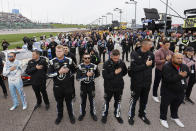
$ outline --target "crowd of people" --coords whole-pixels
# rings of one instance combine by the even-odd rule
[[[95,101],[96,88],[95,83],[95,79],[100,76],[99,66],[103,65],[102,76],[104,80],[104,101],[101,121],[105,124],[107,121],[110,100],[114,96],[114,116],[119,123],[123,124],[123,119],[121,116],[121,100],[124,88],[124,76],[129,75],[131,83],[130,90],[130,105],[128,115],[128,121],[130,125],[134,125],[135,117],[135,110],[137,101],[139,100],[139,118],[145,123],[149,125],[151,123],[147,116],[146,111],[149,93],[152,85],[152,97],[155,102],[160,103],[160,122],[164,127],[169,128],[167,121],[167,115],[168,107],[170,106],[172,120],[180,127],[184,127],[183,122],[179,119],[178,110],[181,104],[187,102],[194,104],[194,101],[190,98],[193,87],[195,83],[196,60],[195,56],[196,46],[196,32],[183,33],[181,36],[177,36],[175,32],[171,32],[168,37],[162,32],[147,30],[125,30],[121,31],[84,31],[68,33],[61,33],[56,36],[51,36],[48,38],[41,36],[38,42],[35,37],[31,39],[24,37],[24,44],[22,48],[32,51],[32,59],[28,63],[25,73],[31,76],[31,84],[37,100],[34,109],[40,108],[42,101],[42,96],[47,110],[51,107],[46,89],[46,77],[53,78],[53,90],[55,99],[57,103],[57,117],[54,124],[59,124],[63,117],[63,104],[65,100],[71,124],[74,124],[76,120],[73,111],[73,101],[76,95],[75,90],[75,86],[74,79],[80,81],[80,94],[81,98],[80,113],[78,120],[82,121],[86,113],[86,102],[88,96],[90,104],[90,113],[94,121],[97,121]],[[16,60],[16,54],[12,52],[8,54],[8,61],[3,65],[2,60],[0,67],[2,75],[8,78],[8,84],[13,101],[13,105],[9,110],[15,110],[18,106],[16,88],[19,93],[23,106],[23,110],[27,109],[27,103],[21,78],[22,71],[20,61]],[[7,93],[5,85],[1,76],[0,82],[5,96],[7,98]],[[158,90],[161,81],[161,86],[160,93],[161,99],[159,99]],[[155,80],[152,79],[152,74],[155,67]],[[50,58],[49,62],[46,61],[45,57]]]

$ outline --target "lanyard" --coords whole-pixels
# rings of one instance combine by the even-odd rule
[[[185,83],[184,79],[181,79],[181,84],[184,85],[185,85]],[[180,66],[178,69],[178,72],[182,71],[181,70]]]

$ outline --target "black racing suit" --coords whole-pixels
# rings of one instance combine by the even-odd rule
[[[65,56],[63,60],[59,60],[58,58],[55,58],[50,61],[49,71],[49,77],[53,77],[53,83],[54,81],[53,90],[55,99],[57,103],[58,118],[59,117],[63,117],[63,104],[64,100],[65,100],[69,116],[69,117],[73,117],[74,113],[73,114],[72,100],[74,96],[75,98],[75,91],[72,80],[72,76],[75,71],[74,68],[75,68],[72,63],[72,59],[66,57]],[[59,74],[59,71],[62,67],[70,69],[69,70],[69,72],[65,74]]]
[[[47,64],[46,58],[42,57],[40,57],[38,61],[33,60],[33,59],[28,62],[28,65],[25,72],[29,75],[31,76],[31,81],[32,87],[34,91],[37,101],[37,103],[39,106],[42,102],[42,98],[41,95],[42,93],[43,99],[45,104],[48,105],[49,103],[49,101],[46,89],[46,77],[48,66],[48,62]],[[43,68],[38,70],[36,67],[36,65],[42,65],[43,67]]]
[[[154,66],[155,62],[154,61],[154,54],[150,51],[143,53],[140,48],[138,50],[131,53],[131,63],[129,73],[131,76],[131,91],[132,91],[130,103],[129,116],[133,118],[135,115],[135,107],[138,99],[140,99],[139,115],[141,116],[145,116],[145,111],[147,103],[152,80],[152,70]],[[147,59],[148,59],[152,60],[152,64],[151,66],[147,66],[146,63]]]
[[[124,62],[120,60],[118,61],[120,62],[115,63],[110,59],[104,63],[103,68],[102,74],[104,79],[104,96],[105,102],[104,104],[102,116],[107,116],[108,114],[109,107],[109,103],[112,97],[114,96],[114,101],[115,99],[114,105],[114,109],[115,107],[114,113],[115,117],[120,117],[120,107],[121,99],[123,92],[124,86],[124,82],[123,78],[127,73],[127,68]],[[123,69],[122,70],[119,74],[115,74],[115,70],[119,68]]]
[[[85,109],[86,107],[86,106],[87,94],[89,99],[90,105],[90,111],[91,115],[95,115],[96,114],[95,105],[95,99],[94,101],[95,95],[95,81],[94,83],[95,78],[99,76],[100,75],[97,65],[90,63],[92,64],[86,65],[82,63],[78,66],[77,74],[76,78],[78,79],[76,80],[81,80],[80,85],[82,86],[80,87],[81,93],[80,92],[81,99],[80,114],[84,116],[86,113]],[[92,72],[95,74],[92,77],[88,77],[87,74],[87,72]]]

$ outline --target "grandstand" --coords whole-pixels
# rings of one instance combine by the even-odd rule
[[[0,12],[0,29],[25,29],[29,28],[27,29],[38,28],[49,28],[52,27],[48,24],[44,24],[36,23],[33,22],[29,19],[25,17],[21,14],[17,14],[4,12]]]
[[[16,14],[12,13],[0,12],[0,22],[11,22],[26,23],[32,23],[32,21],[27,18],[23,16],[21,15],[23,14]]]

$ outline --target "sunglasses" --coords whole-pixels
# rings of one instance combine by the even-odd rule
[[[8,58],[13,58],[15,56],[8,56]]]
[[[89,57],[87,57],[83,59],[85,59],[86,60],[91,58]]]

